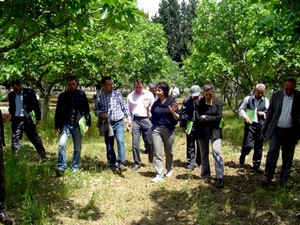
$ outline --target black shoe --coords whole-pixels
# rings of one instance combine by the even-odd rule
[[[114,165],[110,165],[108,166],[110,170],[114,173],[116,172],[117,168],[118,167]]]
[[[0,223],[2,223],[6,225],[12,225],[13,223],[12,219],[9,217],[3,212],[1,212],[0,215]]]
[[[64,176],[64,171],[57,168],[56,168],[55,172],[57,177],[61,177]]]
[[[138,164],[134,164],[134,167],[133,165],[131,169],[134,171],[138,171],[136,170],[140,169],[141,166]]]
[[[120,172],[124,172],[128,169],[127,168],[124,164],[120,164],[122,165],[119,165],[118,169]]]
[[[263,171],[256,167],[252,167],[252,170],[258,174],[263,174]]]
[[[221,178],[217,179],[216,186],[218,188],[223,188],[224,186],[223,179],[219,179]]]
[[[245,156],[241,155],[239,158],[239,162],[240,166],[244,166],[245,160]]]
[[[263,188],[268,188],[270,185],[270,181],[265,177],[264,177],[261,184]]]

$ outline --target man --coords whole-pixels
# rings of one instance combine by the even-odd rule
[[[102,90],[95,100],[94,114],[101,120],[109,120],[111,127],[112,127],[114,136],[110,136],[108,131],[105,134],[105,139],[106,149],[107,155],[108,165],[113,172],[117,167],[121,172],[127,170],[127,167],[125,161],[125,155],[124,132],[124,123],[123,118],[125,117],[126,128],[128,132],[131,127],[131,120],[129,112],[127,105],[124,100],[122,94],[118,91],[113,89],[113,85],[112,78],[108,76],[101,78]],[[118,160],[116,159],[116,155],[114,149],[114,137],[117,141],[118,151]],[[118,163],[118,166],[115,164]]]
[[[269,150],[267,156],[264,176],[262,183],[263,187],[267,187],[273,178],[279,155],[280,147],[282,151],[282,165],[279,180],[279,185],[286,186],[289,178],[295,149],[300,133],[300,126],[299,122],[300,114],[299,106],[300,102],[299,93],[296,89],[296,79],[290,78],[284,81],[284,90],[280,90],[274,93],[273,94],[270,101],[270,106],[267,112],[266,119],[263,128],[263,133],[265,134],[265,138],[269,140]]]
[[[156,85],[154,84],[150,84],[149,86],[149,90],[153,95],[155,100],[157,100],[156,91]]]
[[[130,114],[133,116],[132,131],[132,147],[134,164],[131,170],[137,170],[141,167],[140,148],[140,138],[141,133],[145,144],[146,151],[148,154],[149,163],[153,163],[153,157],[152,136],[151,129],[152,125],[150,119],[149,120],[151,107],[155,100],[153,94],[149,91],[143,88],[143,81],[139,79],[134,80],[134,91],[129,94],[127,98],[127,102]]]
[[[182,130],[183,133],[186,133],[186,139],[187,161],[187,172],[192,172],[197,165],[200,166],[201,164],[200,149],[199,140],[197,137],[195,111],[199,102],[201,88],[197,85],[193,85],[190,90],[191,95],[183,101],[182,107],[180,111],[180,126]],[[189,124],[190,122],[192,125],[191,129]],[[187,131],[187,128],[191,130]]]
[[[176,102],[177,102],[177,98],[179,97],[180,92],[178,88],[177,88],[175,84],[173,84],[169,91],[169,96]]]
[[[5,180],[4,161],[4,156],[3,147],[4,145],[5,147],[3,122],[6,122],[10,120],[11,116],[10,114],[3,114],[3,116],[0,109],[0,223],[6,224],[9,225],[13,224],[13,223],[12,219],[5,214],[4,204],[5,198]]]
[[[91,120],[89,106],[86,94],[82,91],[78,90],[78,82],[77,78],[73,76],[69,76],[66,81],[67,90],[59,95],[56,107],[55,116],[55,129],[56,133],[60,134],[58,152],[57,169],[57,173],[59,176],[62,175],[67,168],[66,157],[66,147],[67,141],[70,135],[72,135],[73,142],[74,148],[73,158],[71,166],[72,171],[75,172],[79,170],[80,158],[82,146],[82,134],[80,130],[79,122],[82,117],[84,117],[86,121],[86,127],[85,132],[88,132],[91,124]]]
[[[262,156],[263,145],[262,128],[264,121],[266,117],[266,113],[269,106],[269,101],[264,95],[266,89],[264,84],[256,84],[255,90],[255,94],[250,96],[245,97],[242,104],[239,109],[239,114],[244,120],[245,125],[244,128],[244,135],[242,148],[241,153],[239,160],[240,165],[243,166],[245,162],[245,158],[250,152],[254,146],[254,151],[252,161],[253,161],[253,165],[252,169],[257,173],[262,174],[260,168]]]
[[[36,149],[42,160],[46,160],[46,152],[41,139],[37,132],[36,128],[36,124],[41,120],[41,113],[40,106],[35,93],[33,89],[23,88],[20,81],[16,79],[14,79],[11,84],[13,91],[9,93],[8,97],[9,101],[9,112],[11,115],[11,120],[12,138],[11,145],[12,151],[15,156],[18,156],[21,145],[22,136],[24,131],[28,138],[32,143]],[[35,119],[33,119],[33,115],[35,115]]]

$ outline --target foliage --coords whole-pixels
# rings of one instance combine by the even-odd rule
[[[279,85],[284,77],[289,76],[296,76],[299,72],[299,41],[293,37],[295,36],[295,27],[300,21],[291,10],[284,8],[278,8],[279,0],[265,2],[261,1],[241,0],[225,0],[218,2],[211,0],[203,0],[198,2],[197,13],[197,17],[194,24],[193,31],[194,42],[191,49],[192,55],[188,57],[184,63],[184,73],[190,82],[213,82],[220,90],[232,110],[237,112],[241,99],[250,92],[258,82],[266,83],[270,89],[276,89]]]
[[[167,50],[168,48],[168,53],[171,59],[179,63],[179,66],[182,66],[182,62],[185,57],[189,55],[188,47],[192,42],[192,21],[196,16],[195,12],[197,0],[182,1],[180,6],[177,0],[162,0],[159,6],[158,15],[156,15],[152,18],[153,22],[162,24],[165,32],[165,35],[168,41]]]
[[[54,30],[69,26],[72,21],[78,27],[77,34],[81,36],[81,28],[88,26],[92,26],[95,22],[99,23],[103,27],[120,27],[124,28],[132,26],[135,21],[144,15],[136,6],[136,2],[132,0],[100,0],[102,1],[92,0],[62,1],[50,0],[43,1],[36,0],[7,0],[0,3],[1,12],[0,19],[0,36],[2,39],[0,46],[0,54],[16,48],[33,38],[39,36],[40,33],[45,33],[49,35]]]

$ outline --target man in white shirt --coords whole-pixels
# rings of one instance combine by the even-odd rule
[[[263,133],[265,134],[265,138],[269,140],[269,150],[267,156],[264,176],[262,182],[262,187],[268,187],[274,176],[276,165],[278,160],[281,146],[282,156],[282,165],[279,180],[279,184],[286,187],[290,174],[294,155],[295,147],[298,141],[300,133],[300,125],[299,121],[300,117],[300,93],[296,89],[296,81],[294,78],[290,78],[285,81],[283,90],[276,91],[271,97],[269,109],[268,109],[265,122],[263,128]]]
[[[133,117],[132,130],[132,147],[134,164],[132,168],[133,170],[137,170],[141,167],[140,148],[140,138],[141,133],[145,144],[146,151],[148,154],[149,163],[153,163],[153,151],[152,142],[151,129],[152,125],[150,119],[150,113],[151,107],[154,102],[154,95],[143,87],[143,81],[140,79],[136,79],[134,82],[134,91],[129,94],[127,98],[128,107],[130,112]]]
[[[177,88],[175,84],[173,84],[169,91],[169,96],[176,102],[177,102],[177,98],[179,97],[180,92],[178,88]]]
[[[245,97],[242,104],[239,109],[239,114],[244,120],[245,125],[244,130],[244,135],[242,148],[241,153],[239,160],[240,165],[243,166],[245,161],[245,157],[249,154],[252,148],[254,148],[253,159],[252,157],[253,165],[253,170],[261,174],[262,172],[260,169],[262,155],[263,145],[262,128],[264,121],[266,117],[266,113],[269,106],[269,101],[264,95],[266,89],[265,85],[260,83],[256,85],[255,90],[255,94],[250,96]]]

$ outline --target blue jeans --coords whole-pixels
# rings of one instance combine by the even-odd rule
[[[108,163],[109,166],[115,166],[116,162],[118,162],[118,166],[122,165],[120,164],[126,165],[125,162],[125,152],[124,133],[124,123],[122,119],[114,124],[112,124],[113,132],[114,132],[114,136],[109,137],[107,132],[105,133],[105,137],[106,151]],[[118,159],[117,161],[116,156],[114,148],[114,141],[115,137],[117,141],[118,155]]]
[[[72,137],[74,146],[73,160],[71,165],[71,169],[76,172],[79,168],[80,159],[82,144],[82,136],[80,130],[79,130],[77,125],[64,125],[63,129],[60,135],[59,145],[58,150],[58,155],[57,166],[59,170],[63,171],[67,168],[66,157],[66,147],[67,141],[71,133]]]

